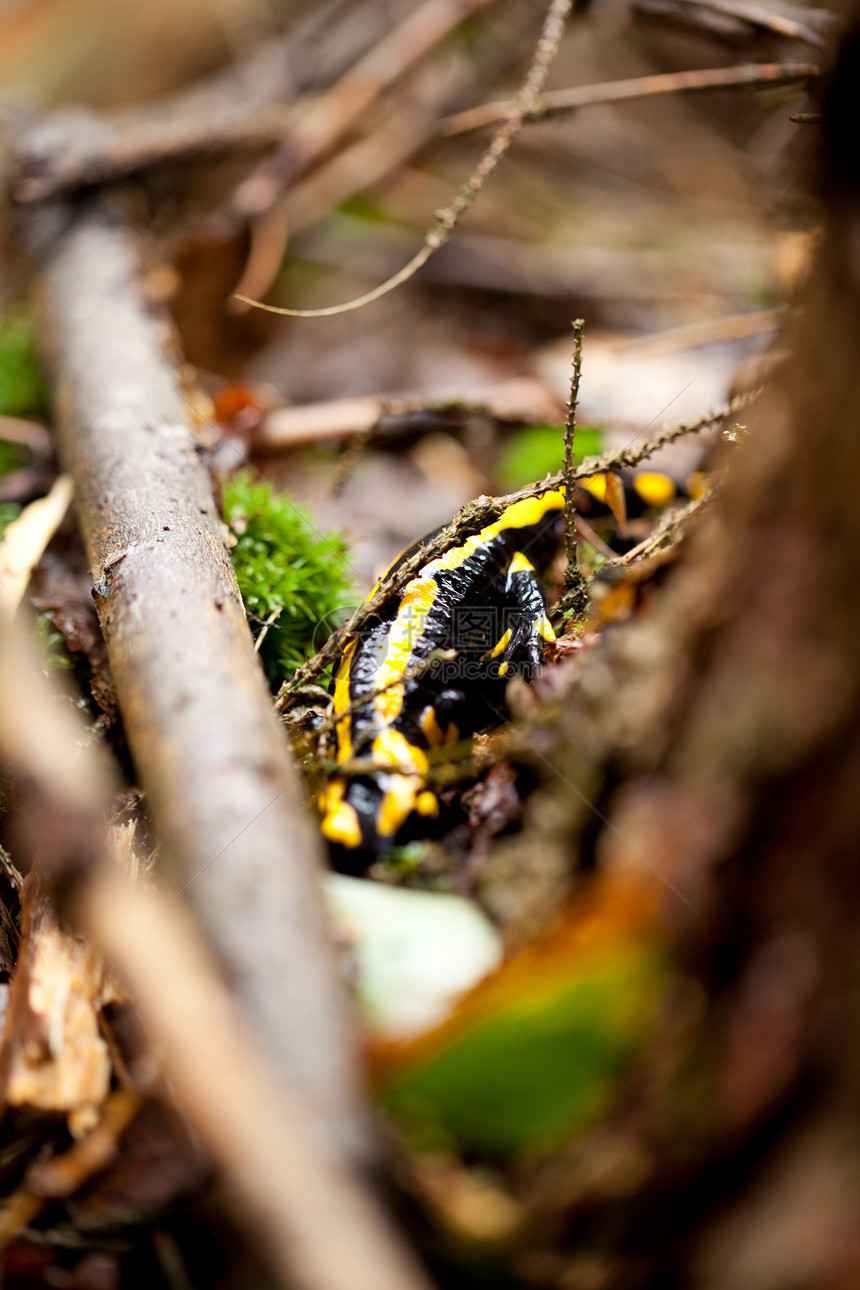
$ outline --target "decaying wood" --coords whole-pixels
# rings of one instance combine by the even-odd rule
[[[71,1132],[76,1138],[94,1126],[109,1089],[111,1067],[107,1047],[99,1031],[98,1012],[110,993],[102,961],[93,949],[58,923],[46,878],[37,865],[27,878],[22,899],[24,914],[22,928],[23,944],[11,988],[0,1055],[0,1077],[3,1101],[8,1105],[66,1114]]]
[[[408,428],[409,418],[416,414],[463,419],[473,416],[489,417],[497,421],[526,424],[556,423],[563,418],[564,410],[559,400],[542,382],[528,378],[519,378],[495,384],[456,392],[352,397],[299,406],[278,408],[268,413],[254,437],[254,451],[273,453],[319,441],[354,434],[401,432]]]
[[[197,450],[175,368],[167,358],[168,332],[145,308],[138,283],[140,246],[135,234],[111,216],[85,210],[59,237],[41,248],[44,312],[53,338],[51,360],[56,376],[60,454],[75,480],[80,520],[91,562],[95,599],[104,631],[127,738],[175,883],[186,892],[202,919],[230,979],[280,1067],[298,1081],[322,1118],[356,1151],[362,1107],[350,1017],[327,937],[317,880],[321,865],[318,837],[300,796],[297,773],[271,711],[270,699],[253,649],[207,470]]]
[[[128,985],[162,1059],[177,1101],[225,1176],[243,1212],[259,1237],[280,1285],[298,1290],[427,1290],[427,1283],[371,1194],[337,1158],[329,1139],[320,1134],[319,1107],[285,1079],[275,1079],[183,905],[127,879],[110,855],[105,819],[111,802],[112,770],[101,748],[86,741],[78,713],[58,702],[40,671],[35,653],[7,618],[0,617],[0,751],[5,767],[22,778],[29,799],[20,824],[19,848],[39,851],[42,871],[60,882],[64,910],[106,955]],[[24,963],[15,978],[22,999],[11,1027],[13,1060],[32,1036],[64,1061],[59,1045],[68,1046],[69,1079],[76,1077],[80,1031],[89,1040],[89,1018],[82,1023],[77,1000],[52,999],[49,1009],[41,1009],[37,989],[43,978]],[[73,1158],[37,1163],[0,1214],[0,1245],[37,1214],[43,1195],[57,1195],[84,1170],[97,1167],[105,1149],[104,1127],[90,1123],[91,1132]],[[58,933],[47,891],[40,886],[27,931],[35,946],[45,943],[44,920]],[[107,1056],[101,1068],[79,1083],[84,1095],[106,1096]],[[36,1005],[43,1028],[37,1032],[20,1013],[28,1000]],[[134,1104],[107,1108],[107,1117],[134,1113]],[[62,953],[70,960],[71,934],[63,932]]]

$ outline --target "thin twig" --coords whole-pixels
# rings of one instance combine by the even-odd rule
[[[528,124],[572,112],[584,107],[669,94],[711,91],[736,87],[754,88],[758,86],[792,83],[820,75],[820,68],[813,63],[763,63],[653,75],[551,91],[541,96],[525,118]],[[440,131],[446,137],[463,134],[506,119],[512,107],[510,99],[481,105],[453,115],[442,121]]]
[[[565,484],[564,520],[565,528],[565,545],[568,563],[565,573],[566,600],[570,602],[570,607],[584,602],[584,589],[578,563],[577,546],[576,511],[574,500],[573,469],[575,442],[576,416],[580,388],[584,319],[578,319],[573,322],[573,351],[570,393],[564,432],[564,456],[563,469]]]
[[[668,11],[673,11],[680,16],[694,16],[697,9],[736,19],[758,28],[792,40],[796,40],[818,49],[826,48],[826,41],[820,32],[813,30],[807,21],[803,22],[776,12],[764,5],[752,3],[748,0],[674,0]],[[823,10],[811,10],[810,14],[818,15],[831,22],[834,16]]]
[[[479,497],[462,509],[449,525],[389,575],[382,579],[376,591],[326,643],[316,655],[298,669],[291,680],[283,685],[278,695],[276,706],[279,711],[287,710],[296,694],[307,682],[320,674],[339,654],[347,640],[356,636],[390,598],[398,594],[417,572],[429,562],[500,516],[511,503],[558,487],[566,481],[562,472],[508,496],[499,498]],[[662,447],[684,436],[717,424],[746,406],[761,393],[760,388],[737,396],[693,422],[677,424],[661,429],[637,449],[634,441],[619,452],[606,454],[598,458],[588,458],[571,475],[572,482],[611,470],[634,466]]]
[[[716,488],[709,488],[706,492],[688,502],[684,507],[673,511],[664,516],[656,528],[640,543],[622,555],[614,556],[606,561],[593,576],[592,581],[608,569],[626,567],[654,553],[668,537],[673,537],[695,515],[709,502],[716,492]]]
[[[423,246],[408,264],[385,282],[361,296],[338,305],[318,309],[298,310],[268,305],[239,296],[245,303],[281,315],[301,317],[326,317],[357,309],[382,297],[407,281],[445,244],[464,213],[468,210],[509,147],[538,98],[559,45],[573,0],[551,0],[550,4],[528,73],[506,119],[500,126],[475,168],[450,205],[440,212],[426,234]]]

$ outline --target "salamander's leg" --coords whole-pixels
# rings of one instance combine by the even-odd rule
[[[487,658],[500,660],[498,673],[503,677],[517,671],[528,675],[541,664],[546,644],[556,638],[548,617],[544,592],[533,566],[526,556],[518,552],[513,556],[508,572],[505,591],[508,607],[506,611],[507,627]],[[514,665],[521,660],[525,661],[525,667]]]

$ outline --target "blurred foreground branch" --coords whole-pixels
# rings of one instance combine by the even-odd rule
[[[35,652],[6,616],[0,617],[0,749],[5,765],[24,783],[20,845],[39,852],[37,910],[80,963],[93,961],[93,953],[56,925],[49,894],[52,879],[63,894],[63,908],[113,963],[130,987],[149,1034],[158,1046],[173,1093],[224,1174],[241,1207],[262,1240],[280,1285],[303,1290],[425,1290],[426,1283],[374,1201],[313,1132],[316,1115],[301,1092],[282,1079],[276,1084],[183,906],[130,882],[109,852],[105,823],[114,787],[111,769],[100,748],[87,741],[78,714],[54,695],[40,672]],[[79,1094],[90,1109],[106,1091],[106,1054],[93,1077]],[[76,1079],[80,1051],[56,1052],[61,1038],[53,1027],[54,1062]],[[38,1196],[19,1192],[17,1207],[25,1221],[38,1211]],[[24,1034],[9,1025],[15,1058]],[[19,966],[14,988],[27,980],[26,961]],[[76,1018],[68,1040],[80,1042],[81,1030]],[[14,1234],[13,1214],[1,1230]]]

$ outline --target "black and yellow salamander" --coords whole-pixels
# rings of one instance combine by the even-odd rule
[[[564,493],[560,488],[512,503],[496,521],[426,565],[344,651],[335,671],[332,753],[338,767],[359,760],[371,764],[367,773],[334,772],[320,798],[323,834],[331,842],[337,867],[357,873],[396,842],[429,830],[441,807],[428,782],[429,750],[464,739],[504,718],[504,686],[513,674],[528,677],[543,660],[546,644],[554,639],[539,574],[557,549],[562,533]],[[666,506],[679,492],[669,477],[650,471],[622,480],[631,514]],[[579,480],[574,504],[587,513],[607,513],[605,475]],[[434,534],[429,535],[403,553],[388,572],[421,548]],[[451,660],[429,662],[431,654],[455,651]]]
[[[333,773],[320,799],[323,835],[333,844],[338,867],[359,872],[394,843],[439,815],[439,801],[428,784],[428,750],[458,741],[502,719],[505,685],[512,674],[529,675],[542,661],[546,644],[555,638],[538,574],[559,546],[564,502],[563,491],[555,490],[512,503],[497,520],[426,565],[344,651],[335,672],[333,754],[338,766],[359,759],[372,762],[372,772],[355,775]],[[440,651],[456,652],[453,657],[427,665],[430,656]],[[400,556],[389,573],[429,539],[425,538]]]

